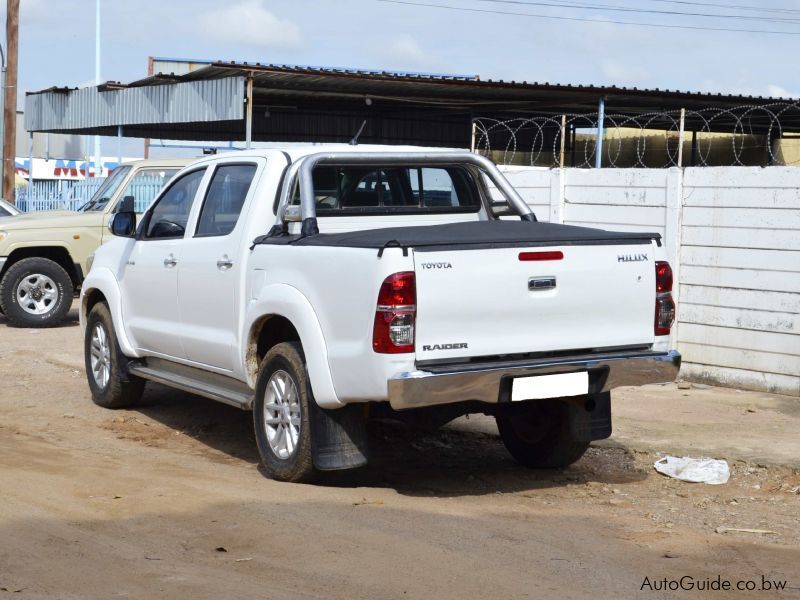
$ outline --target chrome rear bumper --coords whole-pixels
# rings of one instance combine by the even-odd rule
[[[669,352],[631,351],[518,361],[440,365],[430,366],[423,370],[398,373],[388,381],[388,393],[391,406],[397,410],[415,408],[466,401],[476,401],[495,403],[503,401],[510,393],[511,379],[518,377],[589,371],[589,393],[600,393],[622,386],[672,382],[678,375],[682,356],[674,350]]]

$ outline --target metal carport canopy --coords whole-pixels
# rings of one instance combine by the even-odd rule
[[[364,121],[368,122],[360,139],[364,143],[416,144],[432,146],[469,147],[473,117],[503,118],[596,113],[599,98],[605,98],[606,113],[641,115],[674,110],[722,109],[746,106],[767,106],[776,102],[795,102],[787,99],[628,88],[482,80],[472,77],[239,63],[215,62],[184,75],[159,74],[127,84],[113,82],[82,89],[54,88],[26,94],[25,118],[28,131],[118,136],[120,126],[124,136],[187,140],[238,141],[246,138],[248,83],[252,83],[252,140],[261,141],[347,142]],[[758,111],[749,116],[750,133],[767,133],[772,120]],[[780,118],[783,132],[800,132],[800,116],[795,113]],[[732,133],[733,124],[723,117],[714,119],[713,130]],[[654,120],[652,128],[671,128],[673,124]],[[703,127],[687,118],[687,129]]]

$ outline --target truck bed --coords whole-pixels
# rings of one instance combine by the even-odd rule
[[[396,227],[337,233],[322,233],[310,236],[286,235],[262,236],[254,240],[255,244],[342,247],[357,248],[413,248],[417,251],[468,248],[472,249],[549,246],[620,245],[661,244],[660,234],[647,232],[617,232],[591,228],[541,222],[492,220],[421,226]]]

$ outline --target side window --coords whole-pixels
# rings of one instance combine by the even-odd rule
[[[133,197],[134,201],[134,211],[138,214],[144,213],[158,193],[174,176],[179,169],[172,168],[170,169],[143,169],[136,173],[126,187],[113,211],[114,213],[118,212],[121,208],[123,201],[126,197]]]
[[[209,185],[199,218],[196,233],[196,237],[225,236],[232,232],[236,225],[257,168],[255,164],[223,164],[216,169]]]
[[[193,201],[206,169],[199,169],[183,176],[172,184],[157,202],[150,213],[144,237],[150,239],[183,237]]]

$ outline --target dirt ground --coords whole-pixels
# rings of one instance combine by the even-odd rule
[[[490,418],[463,419],[434,434],[381,423],[371,428],[373,460],[364,470],[329,475],[317,486],[270,482],[259,472],[250,414],[159,386],[150,387],[138,409],[111,412],[92,405],[84,377],[81,336],[73,310],[69,323],[52,330],[13,329],[0,316],[0,596],[27,598],[546,598],[709,597],[701,591],[664,592],[658,587],[685,576],[684,583],[754,581],[756,592],[712,592],[711,597],[800,597],[800,399],[691,385],[622,389],[614,395],[615,436],[594,445],[580,462],[561,472],[530,471],[516,465],[505,452]],[[729,483],[719,486],[683,483],[655,473],[651,464],[666,452],[728,459],[733,474]],[[788,581],[784,591],[761,591],[763,581]]]

